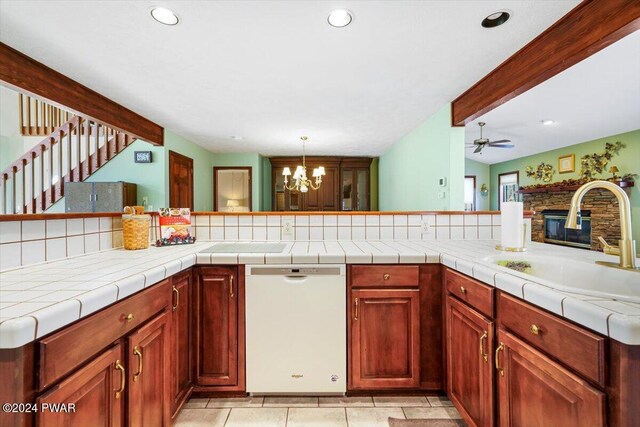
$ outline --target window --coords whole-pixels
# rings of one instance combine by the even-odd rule
[[[476,203],[476,176],[465,176],[464,195],[465,211],[473,211],[477,210]]]
[[[499,174],[498,179],[499,194],[498,203],[498,209],[502,201],[519,201],[519,196],[517,192],[519,187],[519,171]]]

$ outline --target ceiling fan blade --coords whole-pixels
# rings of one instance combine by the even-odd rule
[[[482,145],[478,145],[476,149],[472,152],[475,153],[480,153],[483,147]]]
[[[489,145],[493,148],[512,148],[515,146],[512,144],[501,145],[503,144],[499,145]]]
[[[511,142],[511,141],[507,139],[502,139],[504,140],[491,141],[488,143],[493,144],[506,143]]]

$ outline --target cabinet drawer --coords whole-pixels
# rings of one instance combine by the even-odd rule
[[[491,287],[457,272],[449,269],[445,270],[445,285],[446,291],[464,301],[488,317],[494,318],[494,298],[495,288]]]
[[[171,292],[168,279],[150,288],[121,301],[94,314],[39,341],[39,362],[38,391],[42,390],[73,370],[113,342],[134,329],[170,304]],[[133,316],[128,320],[129,315]]]
[[[351,283],[353,287],[417,287],[419,284],[419,267],[415,265],[356,265],[351,267]]]
[[[603,386],[605,385],[605,338],[585,330],[516,298],[501,292],[498,295],[498,320],[503,326],[512,331],[526,341],[542,350],[552,357],[562,362],[575,371]]]

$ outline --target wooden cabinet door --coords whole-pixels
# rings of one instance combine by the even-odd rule
[[[44,427],[59,426],[124,426],[124,404],[126,394],[123,392],[128,384],[125,369],[122,346],[118,344],[105,351],[82,368],[41,396],[37,400],[40,409],[36,414],[36,425]],[[62,403],[75,405],[75,411],[57,412],[41,410],[43,404],[53,405]]]
[[[418,289],[386,290],[357,289],[351,291],[350,308],[350,320],[351,388],[374,388],[378,389],[391,388],[415,388],[419,386],[420,380],[419,361],[420,357],[420,318],[419,293]]]
[[[480,314],[451,296],[447,296],[446,307],[446,352],[447,374],[447,390],[450,398],[456,406],[469,426],[490,427],[494,426],[494,365],[493,361],[494,323],[490,321]]]
[[[498,411],[499,425],[505,427],[545,427],[549,426],[564,427],[600,427],[605,425],[605,395],[577,376],[550,359],[545,355],[504,330],[498,328],[497,348],[495,353],[498,389]]]
[[[238,384],[238,292],[236,272],[236,268],[210,267],[202,267],[199,271],[195,297],[196,337],[196,381],[197,385],[220,386],[233,386]]]
[[[191,387],[191,330],[190,326],[191,300],[191,285],[192,277],[190,271],[186,273],[177,275],[173,277],[172,289],[173,299],[171,318],[171,371],[170,375],[171,397],[171,412],[173,417],[186,398]]]
[[[170,386],[169,382],[170,364],[170,316],[169,312],[164,312],[128,336],[128,383],[129,387],[127,404],[128,418],[128,426],[170,426]]]

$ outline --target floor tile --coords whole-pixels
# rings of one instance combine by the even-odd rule
[[[401,418],[399,419],[405,418],[402,408],[346,408],[348,423],[349,427],[388,427],[388,417]]]
[[[263,406],[266,407],[318,407],[318,397],[265,397]]]
[[[247,407],[261,407],[263,403],[263,397],[258,397],[249,396],[245,397],[217,398],[210,398],[206,408],[224,408]]]
[[[373,407],[374,405],[372,397],[366,396],[346,397],[348,396],[333,396],[329,397],[319,397],[319,406],[322,407]]]
[[[287,427],[347,427],[346,412],[344,408],[289,408],[287,423]]]
[[[373,396],[374,403],[376,407],[426,407],[431,406],[425,396]]]
[[[287,419],[288,408],[232,408],[225,427],[285,427]]]
[[[432,407],[449,407],[453,406],[453,404],[447,397],[439,396],[427,396],[427,399]]]
[[[453,407],[405,407],[403,409],[405,414],[407,418],[412,419],[418,418],[435,419],[457,419],[461,418],[457,410]]]
[[[189,399],[184,405],[183,408],[205,408],[210,399],[208,398],[191,398],[193,399]]]
[[[221,427],[225,426],[225,423],[229,414],[230,409],[182,409],[173,425],[175,427],[198,427],[202,426],[213,427]]]

